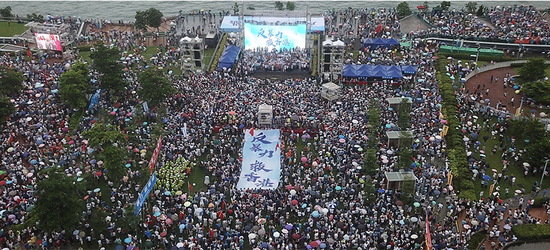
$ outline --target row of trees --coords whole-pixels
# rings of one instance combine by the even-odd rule
[[[535,100],[538,104],[549,105],[550,103],[550,96],[547,94],[550,89],[550,81],[546,74],[546,70],[548,67],[544,58],[538,57],[540,58],[532,58],[527,61],[518,71],[519,74],[524,82],[521,85],[521,89],[524,94],[529,97]]]
[[[482,16],[487,12],[487,8],[482,5],[478,7],[477,2],[468,2],[465,6],[467,12],[470,13],[476,13],[477,16]],[[399,17],[404,17],[409,15],[413,13],[407,1],[403,2],[399,3],[396,8]],[[442,11],[449,11],[451,5],[451,1],[443,1],[433,9],[438,9]],[[422,6],[424,8],[424,12],[429,10],[429,6],[428,1],[425,1]]]
[[[134,25],[136,29],[147,31],[147,27],[157,28],[157,32],[162,23],[162,19],[163,15],[162,12],[157,9],[153,8],[143,11],[137,11],[135,17],[135,21]]]
[[[10,96],[15,95],[18,91],[22,89],[22,83],[25,79],[22,73],[16,71],[11,68],[7,68],[3,67],[5,68],[0,68],[0,124],[5,123],[11,114],[15,113],[15,104],[10,101]]]

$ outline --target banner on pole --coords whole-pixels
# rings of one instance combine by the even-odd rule
[[[243,156],[241,173],[237,188],[242,189],[274,189],[278,187],[280,178],[280,148],[276,146],[279,145],[280,130],[257,130],[251,129],[245,133],[245,141],[243,149]]]
[[[136,210],[135,214],[138,215],[147,197],[154,186],[157,180],[156,173],[154,173],[149,180],[143,189],[138,198],[136,204]]]
[[[162,142],[162,137],[159,137],[158,144],[157,142],[157,147],[156,147],[154,152],[153,153],[151,160],[149,163],[150,175],[153,172],[155,164],[159,154],[161,148]]]

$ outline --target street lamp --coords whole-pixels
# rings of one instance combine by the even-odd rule
[[[478,64],[479,55],[480,51],[480,45],[478,42],[477,46],[478,44],[477,51],[475,64],[476,70],[475,68],[476,72],[476,77],[479,72],[478,68],[479,68],[477,64]]]
[[[544,170],[543,170],[541,179],[540,183],[540,187],[542,187],[542,184],[546,170],[547,166],[549,160],[550,162],[550,159],[547,158],[545,161],[545,163]]]

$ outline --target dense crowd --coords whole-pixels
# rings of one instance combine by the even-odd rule
[[[0,56],[0,66],[11,67],[25,74],[24,90],[10,98],[18,110],[2,128],[0,150],[1,154],[0,245],[12,249],[25,245],[43,248],[58,248],[70,245],[110,249],[120,245],[126,248],[241,249],[245,247],[271,249],[424,249],[426,224],[430,226],[432,244],[439,249],[465,247],[472,234],[481,230],[489,231],[492,242],[500,247],[514,239],[508,226],[523,223],[544,223],[538,218],[530,217],[522,207],[509,209],[507,202],[499,198],[475,201],[459,200],[452,187],[447,185],[446,144],[439,135],[445,121],[440,112],[442,100],[435,77],[435,46],[412,40],[412,47],[393,50],[381,49],[359,53],[358,58],[348,57],[348,64],[418,65],[418,71],[414,76],[399,80],[376,80],[367,86],[354,85],[343,88],[338,102],[329,102],[320,97],[321,87],[311,78],[272,81],[252,77],[248,74],[234,74],[227,70],[170,79],[178,92],[164,101],[165,113],[152,109],[142,121],[136,114],[139,102],[137,74],[148,67],[164,67],[170,76],[170,66],[177,67],[179,50],[163,45],[152,58],[144,58],[141,52],[147,48],[135,41],[135,34],[110,31],[93,38],[115,45],[124,52],[120,62],[128,65],[123,74],[129,85],[117,101],[102,94],[97,104],[89,109],[75,129],[69,129],[69,118],[74,111],[63,105],[58,94],[60,76],[75,62],[70,60],[55,63],[37,55],[30,62],[20,53]],[[38,197],[33,194],[37,183],[47,177],[39,170],[59,166],[69,178],[95,186],[104,182],[109,190],[91,189],[81,196],[86,205],[79,227],[56,232],[44,232],[32,225],[19,231],[10,229],[26,221]],[[265,103],[273,106],[273,126],[263,128],[281,128],[281,185],[275,190],[236,190],[241,166],[243,134],[251,128],[258,128],[257,106]],[[148,164],[145,154],[151,141],[157,142],[152,133],[158,125],[170,133],[163,138],[158,168],[183,158],[207,172],[206,189],[176,194],[172,188],[184,186],[183,177],[172,185],[157,185],[142,212],[144,219],[133,230],[120,225],[127,208],[135,202],[148,175],[140,171]],[[129,155],[126,174],[120,181],[107,178],[102,161],[95,159],[97,148],[88,147],[88,139],[81,134],[99,122],[106,122],[139,139],[139,143],[124,145]],[[239,63],[241,70],[251,72],[258,70],[285,71],[307,68],[309,56],[303,49],[280,51],[244,51]],[[491,110],[468,101],[481,95],[475,91],[459,96],[466,135],[488,128],[503,140],[507,114],[502,104]],[[401,149],[386,136],[388,131],[409,131],[412,135],[412,165],[403,167],[399,164]],[[389,188],[385,172],[412,172],[418,180],[412,190]],[[484,158],[470,162],[474,180],[489,184],[484,175],[490,174],[493,180],[515,179],[504,172],[492,174],[484,169]],[[391,107],[387,99],[393,97],[410,98],[410,109],[408,126],[400,127],[398,108]],[[361,18],[372,15],[375,19],[365,27],[368,37],[379,23],[390,25],[396,21],[393,13],[365,11]],[[448,72],[466,74],[473,66],[450,59]],[[468,125],[468,120],[491,118],[497,116],[499,124]],[[365,158],[368,150],[375,150],[376,165],[367,165]],[[481,144],[464,141],[469,151],[485,150]],[[97,88],[99,73],[91,70],[91,84]],[[344,11],[330,16],[350,18],[356,15]],[[516,155],[511,150],[502,160],[512,163]],[[379,109],[379,117],[372,117],[371,109]],[[532,201],[525,201],[518,195],[517,200],[530,206]],[[498,223],[503,220],[507,226],[502,232]]]
[[[440,35],[450,37],[460,37],[473,38],[477,40],[484,40],[510,42],[522,41],[522,43],[541,44],[546,44],[550,41],[548,21],[543,17],[544,12],[536,9],[534,6],[518,5],[504,7],[498,6],[489,8],[485,14],[485,17],[481,17],[463,10],[452,10],[448,12],[428,13],[423,13],[422,18],[433,26],[428,30],[420,32],[419,34]],[[480,19],[487,17],[488,21]]]

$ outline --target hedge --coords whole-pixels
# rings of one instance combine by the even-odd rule
[[[455,128],[460,128],[461,126],[458,115],[459,109],[454,87],[450,78],[446,73],[447,58],[447,54],[437,54],[436,68],[439,91],[442,97],[442,112],[446,120],[449,127],[447,134],[445,138],[447,145],[447,156],[450,162],[450,168],[453,175],[453,185],[455,190],[459,191],[459,197],[468,200],[476,200],[476,196],[473,183],[471,180],[471,173],[469,169],[465,147],[464,145],[462,131]]]
[[[227,39],[228,33],[225,33],[220,42],[220,44],[212,62],[213,62],[210,69],[210,72],[212,72],[216,70],[218,66],[219,61],[224,50],[225,50],[225,46]]]
[[[536,207],[543,207],[543,206],[547,199],[546,197],[536,197],[534,200],[534,204],[531,206]]]
[[[477,60],[490,62],[491,61],[497,62],[512,61],[519,60],[516,58],[502,57],[488,56],[480,55],[478,59]],[[456,53],[444,52],[446,53],[439,53],[441,56],[442,54],[441,58],[453,57],[454,59],[471,60],[474,58],[470,54]],[[440,58],[441,57],[439,55],[438,58]]]
[[[81,52],[86,51],[90,51],[92,46],[90,45],[86,45],[82,46],[78,46],[77,49]]]
[[[476,250],[479,245],[486,239],[486,234],[481,232],[476,232],[478,233],[473,234],[468,242],[467,241],[468,246],[468,250]]]
[[[526,224],[522,225],[517,225],[512,227],[512,231],[516,237],[520,240],[530,241],[531,240],[539,240],[548,239],[550,236],[550,224]]]
[[[316,48],[315,47],[312,61],[312,71],[311,75],[314,76],[318,75],[317,74],[318,58],[318,49]]]

